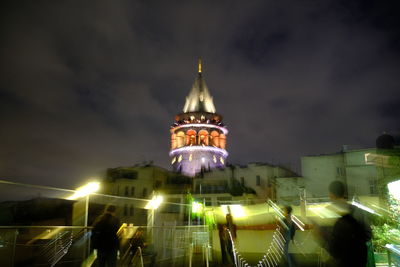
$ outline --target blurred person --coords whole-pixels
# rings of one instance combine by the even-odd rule
[[[140,228],[135,232],[135,233],[133,237],[130,241],[131,247],[131,251],[132,259],[133,259],[138,250],[139,246],[140,247],[142,254],[143,258],[144,257],[148,256],[151,260],[151,262],[149,266],[151,267],[155,266],[155,262],[157,253],[154,251],[154,247],[153,245],[146,242],[144,230]]]
[[[222,263],[225,265],[232,264],[234,263],[234,258],[232,242],[235,242],[237,237],[236,232],[237,227],[236,226],[233,222],[233,220],[232,216],[229,212],[226,216],[226,224],[219,224],[218,226],[220,242],[221,250]]]
[[[284,253],[286,264],[286,266],[291,267],[295,266],[290,254],[289,253],[289,244],[291,240],[293,240],[295,233],[296,230],[294,222],[293,222],[291,217],[292,211],[292,207],[290,206],[284,206],[283,209],[283,213],[284,217],[282,221],[281,222],[282,226],[280,229],[281,234],[284,238]]]
[[[367,243],[371,238],[372,235],[370,226],[364,212],[356,206],[349,204],[345,198],[345,187],[343,183],[339,181],[333,181],[329,186],[329,195],[332,203],[328,208],[335,212],[339,217],[334,224],[331,230],[322,234],[327,249],[333,259],[333,265],[343,267],[349,266],[356,267],[365,267],[367,264],[367,253],[368,255]]]
[[[94,222],[93,225],[91,241],[94,249],[98,249],[97,250],[98,267],[115,267],[117,264],[117,258],[119,247],[119,239],[117,233],[120,227],[120,220],[116,216],[116,206],[112,205],[108,205],[105,210],[103,214],[98,217]]]

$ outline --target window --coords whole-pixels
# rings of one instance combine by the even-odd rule
[[[257,175],[256,178],[256,185],[259,186],[261,185],[261,179],[260,175]]]
[[[131,189],[130,195],[133,196],[135,195],[135,187],[132,186]]]
[[[161,187],[162,183],[162,181],[158,180],[156,180],[155,182],[155,186],[154,184],[155,189],[157,189]]]
[[[372,179],[369,180],[369,184],[370,194],[374,195],[378,193],[377,190],[377,180],[372,178]]]
[[[177,133],[175,139],[176,137],[176,146],[177,148],[181,147],[185,145],[185,136],[184,132],[181,131]]]
[[[132,204],[130,207],[130,213],[129,211],[131,217],[132,216],[134,215],[134,208]]]
[[[124,206],[124,214],[123,212],[124,216],[126,216],[128,215],[128,208],[126,204]]]
[[[125,196],[128,196],[129,191],[129,187],[127,185],[125,188]]]
[[[337,176],[344,176],[344,171],[342,167],[338,167],[336,168]]]
[[[123,177],[120,178],[133,179],[137,179],[138,174],[136,173],[138,172],[134,171],[127,170],[123,172],[121,173],[123,173]]]
[[[230,204],[232,199],[231,197],[218,197],[217,199],[217,203],[220,204]]]
[[[147,196],[147,188],[144,188],[142,192],[142,195],[145,199]]]
[[[245,184],[244,177],[240,177],[240,182],[241,186],[244,186]]]

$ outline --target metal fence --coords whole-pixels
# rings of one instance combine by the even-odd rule
[[[90,227],[58,226],[51,227],[47,226],[20,226],[18,227],[0,227],[0,266],[4,267],[13,266],[91,266],[95,260],[96,254],[90,247],[90,239],[91,231]],[[204,226],[187,226],[153,227],[123,226],[120,237],[120,249],[119,266],[149,266],[153,263],[157,266],[208,266],[211,257],[208,228]],[[143,244],[140,248],[140,254],[137,247],[133,247],[136,231],[143,231]]]

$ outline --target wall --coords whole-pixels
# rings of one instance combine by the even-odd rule
[[[204,180],[200,179],[199,183],[200,182],[205,183],[209,180],[221,180],[225,179],[228,181],[228,185],[232,186],[231,182],[231,178],[233,178],[239,183],[246,187],[253,189],[256,193],[257,197],[262,198],[275,198],[276,190],[276,179],[282,177],[286,177],[295,176],[295,174],[289,170],[276,166],[260,163],[251,163],[244,166],[237,165],[232,168],[228,167],[223,170],[218,170],[204,174]],[[257,180],[259,175],[259,185]]]
[[[343,154],[338,152],[337,154],[314,156],[310,156],[302,157],[301,160],[302,176],[304,177],[305,185],[307,193],[307,197],[328,197],[328,187],[331,182],[335,180],[340,180],[345,182],[345,170]]]
[[[277,202],[278,204],[287,205],[300,205],[300,187],[303,187],[303,178],[301,177],[287,177],[283,178],[277,178],[276,181],[276,196]]]

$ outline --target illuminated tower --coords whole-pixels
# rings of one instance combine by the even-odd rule
[[[171,150],[169,154],[171,158],[174,171],[180,172],[189,176],[194,176],[203,170],[208,170],[225,167],[225,161],[228,154],[225,149],[226,145],[226,136],[228,131],[222,122],[222,116],[216,113],[212,98],[202,75],[202,64],[199,58],[198,69],[198,75],[186,100],[183,112],[175,116],[175,122],[171,127]]]

